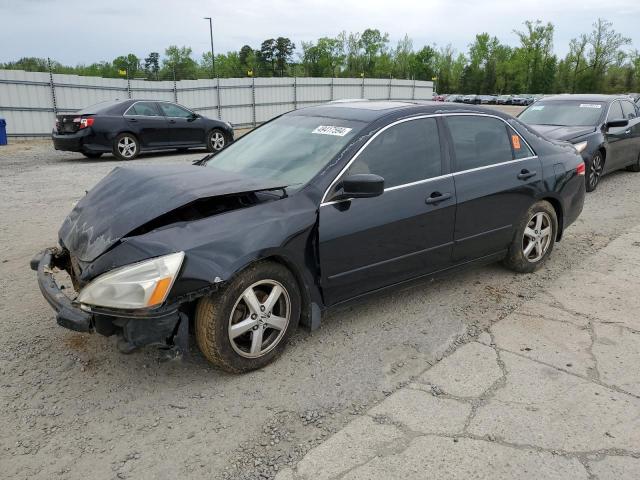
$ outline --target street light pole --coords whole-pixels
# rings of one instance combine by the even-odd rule
[[[212,78],[215,78],[215,59],[214,52],[213,39],[212,18],[210,17],[204,17],[204,19],[209,20],[210,30],[211,53],[212,57]]]

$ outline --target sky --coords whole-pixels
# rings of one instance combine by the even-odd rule
[[[311,41],[323,36],[335,36],[342,31],[360,32],[369,27],[388,32],[392,46],[407,33],[412,40],[415,50],[426,44],[451,45],[458,51],[465,51],[477,33],[487,32],[498,37],[502,43],[517,45],[517,38],[512,30],[525,28],[522,23],[527,19],[549,21],[555,25],[554,51],[564,57],[571,38],[590,31],[592,23],[599,17],[612,21],[615,29],[632,40],[631,49],[640,49],[640,0],[487,0],[482,1],[458,0],[369,0],[365,1],[343,0],[236,0],[0,0],[0,63],[30,56],[51,58],[70,65],[108,60],[131,52],[143,59],[151,51],[163,52],[168,45],[191,46],[196,59],[210,49],[208,22],[203,17],[214,17],[214,46],[216,54],[240,49],[245,43],[257,48],[264,39],[282,36],[289,37],[301,51],[301,41]]]

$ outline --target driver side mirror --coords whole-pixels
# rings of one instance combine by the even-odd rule
[[[628,120],[624,119],[620,120],[615,120],[607,122],[605,126],[607,130],[611,128],[615,128],[624,127],[628,126],[629,122]]]
[[[372,174],[354,174],[344,177],[341,183],[341,188],[338,193],[334,198],[334,200],[340,200],[352,198],[369,198],[379,196],[384,192],[384,179],[378,175]]]

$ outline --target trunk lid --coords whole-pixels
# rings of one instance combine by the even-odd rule
[[[56,130],[58,134],[69,134],[77,132],[80,128],[81,115],[74,113],[68,114],[62,114],[56,116]]]
[[[84,262],[91,262],[101,255],[134,230],[168,213],[202,199],[283,188],[282,184],[275,181],[249,177],[208,167],[180,165],[171,166],[117,167],[90,190],[77,204],[65,220],[59,231],[59,237],[63,246],[67,248],[73,256]]]

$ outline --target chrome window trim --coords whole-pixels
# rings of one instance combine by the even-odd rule
[[[536,155],[526,157],[498,163],[474,168],[465,170],[459,172],[455,172],[451,175],[456,176],[463,174],[479,171],[496,167],[515,163],[519,162],[538,158],[538,156]]]
[[[351,199],[347,198],[329,201],[325,201],[329,192],[350,166],[359,156],[364,149],[379,135],[387,129],[398,124],[418,119],[429,118],[453,116],[478,116],[496,118],[500,120],[515,133],[516,133],[534,155],[519,159],[513,159],[506,161],[451,173],[387,188],[384,189],[385,192],[412,186],[462,174],[527,160],[539,158],[535,151],[516,129],[505,120],[499,116],[488,113],[472,112],[464,113],[460,113],[449,113],[427,114],[398,120],[387,125],[381,129],[374,135],[358,150],[347,164],[337,175],[325,191],[321,199],[320,207],[337,204]]]

